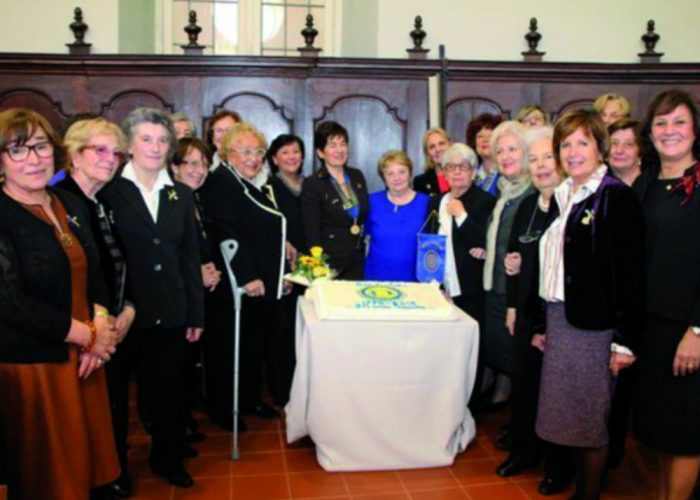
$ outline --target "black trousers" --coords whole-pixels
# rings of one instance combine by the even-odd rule
[[[289,388],[293,371],[293,338],[289,339],[289,331],[284,328],[287,318],[285,307],[289,307],[286,297],[280,300],[266,300],[244,296],[241,310],[239,372],[239,407],[242,412],[250,412],[260,403],[264,372],[266,377],[270,394],[275,400],[288,398]],[[204,358],[207,388],[207,407],[212,420],[221,424],[230,423],[233,407],[234,331],[235,316],[232,303],[219,302],[207,306],[207,328],[203,340]]]
[[[539,458],[541,451],[541,440],[535,435],[535,425],[539,393],[541,368],[542,364],[542,353],[531,345],[531,322],[523,317],[519,310],[516,315],[515,334],[513,338],[513,370],[511,400],[511,418],[512,438],[511,459],[521,462],[530,462],[535,461]]]
[[[184,385],[186,337],[184,327],[170,329],[158,328],[130,331],[107,366],[107,376],[116,445],[122,470],[126,472],[127,458],[127,439],[129,419],[128,403],[131,375],[134,370],[141,370],[138,379],[146,381],[146,388],[141,385],[137,388],[148,403],[150,409],[152,426],[151,431],[152,436],[151,459],[161,465],[168,465],[179,460],[181,450],[184,445],[184,420],[185,416],[183,395]]]

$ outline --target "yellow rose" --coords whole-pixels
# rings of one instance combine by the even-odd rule
[[[315,246],[311,248],[310,249],[310,255],[317,259],[320,259],[323,253],[323,248],[319,246]]]
[[[314,277],[317,278],[323,277],[327,275],[328,274],[328,270],[324,267],[314,267],[312,271]]]
[[[310,266],[313,259],[311,257],[304,255],[302,256],[301,256],[299,260],[301,265],[308,266]]]

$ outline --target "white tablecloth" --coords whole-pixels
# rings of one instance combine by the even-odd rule
[[[287,413],[287,440],[291,443],[309,434],[316,445],[317,459],[325,471],[417,468],[449,465],[475,436],[475,423],[467,405],[474,383],[478,351],[478,323],[461,311],[457,322],[358,322],[317,320],[313,301],[299,298],[296,331],[296,349],[297,361]]]

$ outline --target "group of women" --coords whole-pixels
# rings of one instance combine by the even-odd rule
[[[151,469],[177,487],[193,485],[182,459],[192,455],[188,428],[194,347],[200,343],[207,381],[207,408],[211,420],[228,429],[232,423],[234,291],[241,288],[240,414],[271,418],[279,414],[261,397],[266,391],[277,408],[287,404],[294,365],[294,313],[299,290],[284,278],[302,252],[320,245],[340,279],[416,280],[417,234],[424,230],[446,237],[444,290],[454,303],[481,323],[478,375],[470,407],[475,411],[511,392],[512,418],[507,432],[509,455],[496,472],[509,477],[546,460],[541,494],[560,492],[576,475],[576,499],[599,498],[606,466],[621,457],[629,408],[633,403],[637,436],[661,453],[663,498],[688,498],[700,470],[700,399],[700,266],[694,265],[700,249],[697,227],[700,220],[700,121],[691,95],[671,89],[654,98],[640,129],[619,96],[607,95],[591,110],[568,111],[550,128],[544,111],[535,105],[522,110],[512,122],[490,114],[478,115],[467,127],[466,143],[453,143],[444,130],[435,127],[424,134],[426,172],[415,177],[410,157],[398,150],[382,155],[377,169],[387,189],[370,195],[362,171],[348,165],[350,138],[346,129],[334,121],[319,124],[312,145],[321,167],[303,178],[304,144],[298,136],[282,134],[269,145],[260,130],[225,110],[211,119],[208,144],[192,136],[191,123],[175,129],[172,120],[157,109],[136,108],[120,127],[100,117],[89,117],[72,123],[61,142],[47,121],[32,110],[13,109],[0,113],[0,263],[4,275],[0,305],[0,461],[13,498],[107,498],[130,495],[127,449],[129,379],[138,370],[139,393],[149,411]],[[65,158],[67,176],[55,187],[48,186],[59,158]],[[232,261],[225,263],[218,246],[231,238],[239,244]],[[38,467],[45,472],[40,482],[33,475]]]

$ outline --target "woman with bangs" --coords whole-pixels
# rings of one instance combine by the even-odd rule
[[[491,138],[492,133],[503,120],[501,116],[489,113],[483,113],[478,116],[469,122],[466,132],[466,144],[476,152],[479,158],[479,165],[476,173],[475,182],[476,186],[482,189],[493,196],[498,196],[498,187],[499,173],[496,160],[495,155],[491,148],[492,143]]]
[[[642,441],[660,453],[661,461],[660,497],[666,499],[684,499],[690,497],[700,469],[700,313],[700,266],[697,259],[700,254],[700,192],[700,118],[694,97],[681,90],[669,90],[655,96],[647,111],[642,132],[647,154],[643,160],[644,170],[633,187],[641,198],[646,226],[646,275],[648,281],[645,318],[639,350],[635,404],[635,426],[637,434]]]
[[[452,141],[446,131],[439,127],[434,127],[426,131],[423,137],[423,149],[425,157],[425,172],[413,178],[413,187],[416,192],[426,194],[430,196],[441,195],[450,190],[450,188],[440,162],[443,154],[452,143]]]
[[[109,492],[99,488],[119,476],[119,464],[113,438],[105,374],[101,368],[115,352],[116,332],[109,319],[110,301],[102,279],[97,248],[91,231],[90,213],[80,200],[66,191],[47,187],[54,172],[54,152],[59,146],[58,138],[45,118],[33,111],[16,108],[0,112],[0,173],[3,178],[0,196],[0,348],[0,461],[5,465],[10,498],[27,500],[50,498],[64,500],[102,498]]]
[[[610,174],[604,159],[608,150],[609,138],[604,124],[595,111],[578,109],[564,114],[555,124],[553,138],[554,155],[569,177],[556,188],[550,202],[545,231],[539,242],[539,294],[542,300],[540,313],[533,323],[533,345],[544,351],[536,425],[537,435],[546,441],[574,448],[577,499],[598,499],[601,493],[609,442],[608,419],[617,373],[635,361],[636,343],[641,327],[644,294],[644,225],[640,205],[631,189]]]

